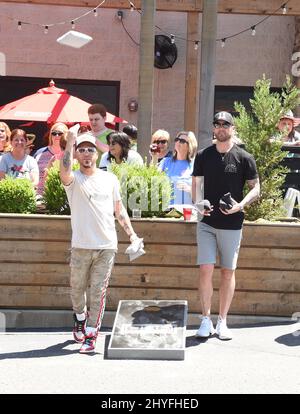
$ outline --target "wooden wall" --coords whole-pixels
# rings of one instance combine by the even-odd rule
[[[40,215],[10,215],[0,214],[0,308],[63,309],[71,309],[69,293],[69,268],[68,264],[71,232],[69,218]],[[200,312],[197,288],[198,270],[196,264],[196,223],[168,220],[142,220],[133,222],[136,232],[144,238],[147,254],[138,259],[131,264],[124,252],[129,242],[123,230],[118,227],[119,251],[110,284],[107,305],[107,310],[116,310],[119,299],[187,299],[189,304],[189,312]],[[243,241],[238,265],[236,291],[230,312],[233,314],[290,316],[295,312],[300,311],[300,224],[245,224]],[[218,312],[218,298],[219,272],[216,268],[214,280],[213,314]]]

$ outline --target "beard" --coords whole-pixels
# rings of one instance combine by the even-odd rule
[[[92,167],[93,163],[92,164],[92,160],[83,160],[82,165],[82,167],[87,169]]]
[[[217,141],[221,142],[225,142],[231,139],[231,134],[226,131],[220,131],[216,134],[215,132],[215,137]]]

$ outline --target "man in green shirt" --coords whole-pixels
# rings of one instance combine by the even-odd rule
[[[113,132],[113,130],[108,128],[105,126],[106,116],[106,107],[102,104],[97,103],[92,105],[88,108],[88,113],[91,130],[91,132],[97,140],[96,141],[97,147],[99,154],[98,160],[100,160],[103,153],[109,151],[109,147],[107,144],[106,138],[109,133]]]

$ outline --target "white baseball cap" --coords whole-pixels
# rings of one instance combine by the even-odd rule
[[[88,133],[84,133],[84,134],[79,135],[76,140],[76,149],[81,143],[88,142],[92,144],[96,147],[96,139],[92,134]]]

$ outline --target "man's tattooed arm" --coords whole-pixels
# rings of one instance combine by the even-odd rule
[[[75,143],[76,137],[77,136],[74,132],[69,130],[68,133],[67,138],[67,142],[63,157],[60,162],[60,176],[61,180],[64,185],[70,185],[73,180],[73,174],[72,170],[73,160],[73,147]]]
[[[117,201],[115,204],[115,215],[119,223],[130,238],[132,242],[137,236],[132,227],[129,216],[128,215],[126,210],[121,201]]]

